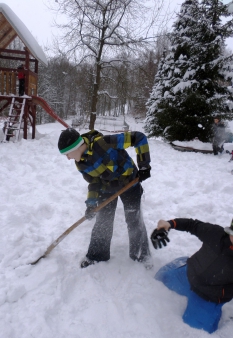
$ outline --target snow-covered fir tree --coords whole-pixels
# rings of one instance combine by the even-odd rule
[[[220,114],[223,119],[233,120],[232,89],[229,84],[233,76],[231,69],[233,56],[225,56],[224,51],[224,40],[233,34],[233,21],[225,19],[226,23],[222,23],[221,18],[230,16],[226,8],[220,0],[204,0],[200,3],[196,0],[186,0],[182,5],[177,19],[173,26],[173,31],[170,37],[171,41],[171,50],[162,58],[148,104],[148,109],[145,129],[149,136],[164,136],[168,141],[181,140],[191,140],[197,137],[204,142],[210,140],[213,116]]]

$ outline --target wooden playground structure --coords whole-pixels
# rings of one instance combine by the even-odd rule
[[[58,117],[45,100],[37,96],[38,84],[38,63],[41,62],[47,66],[46,56],[37,42],[22,22],[8,6],[4,4],[0,4],[0,113],[6,109],[9,111],[4,132],[4,141],[9,140],[10,137],[16,142],[19,138],[20,131],[22,130],[24,139],[28,139],[28,130],[31,126],[33,140],[35,137],[36,115],[36,108],[38,104],[51,116],[67,128],[68,126],[65,121]],[[24,95],[19,95],[18,65],[23,65],[23,70],[19,71],[24,74]],[[24,50],[9,49],[9,46],[16,37],[20,39],[24,46]],[[17,68],[10,68],[2,67],[1,60],[10,60],[17,64]]]

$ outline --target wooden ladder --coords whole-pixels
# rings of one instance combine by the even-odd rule
[[[3,142],[9,141],[10,137],[15,137],[15,142],[19,141],[19,136],[20,132],[22,119],[24,114],[24,110],[26,99],[25,97],[22,102],[16,102],[15,104],[15,97],[13,97],[11,102],[10,107],[8,118],[6,124],[5,133]]]

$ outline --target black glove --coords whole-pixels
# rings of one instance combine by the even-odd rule
[[[85,216],[87,220],[91,220],[92,219],[96,216],[96,212],[93,210],[98,206],[96,205],[90,205],[92,206],[87,206],[85,213]]]
[[[155,249],[162,248],[162,244],[164,246],[166,246],[168,241],[169,243],[170,241],[167,235],[168,235],[168,233],[165,229],[161,228],[160,230],[156,229],[152,232],[151,236],[151,240],[153,245]]]
[[[139,181],[140,182],[144,181],[145,180],[150,177],[151,177],[150,173],[151,167],[149,166],[148,168],[142,167],[144,168],[139,169],[138,173]]]

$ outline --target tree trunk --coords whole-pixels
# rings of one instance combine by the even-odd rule
[[[95,82],[93,87],[93,91],[91,107],[91,111],[89,129],[91,130],[95,129],[94,128],[96,117],[97,108],[98,96],[98,92],[100,84],[100,82],[101,76],[100,78],[101,70],[101,65],[99,64],[100,58],[99,56],[96,60],[96,75]],[[101,55],[102,50],[101,48],[100,55]]]

